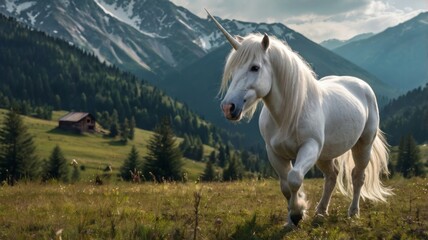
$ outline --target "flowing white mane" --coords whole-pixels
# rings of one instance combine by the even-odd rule
[[[268,62],[270,65],[276,85],[280,90],[284,98],[281,102],[281,107],[288,117],[283,118],[283,122],[280,123],[282,132],[289,133],[297,127],[298,119],[302,113],[307,94],[310,92],[315,95],[319,95],[319,90],[316,82],[315,75],[311,68],[297,53],[293,52],[287,44],[273,37],[270,37],[270,43],[268,51]],[[232,77],[233,72],[238,68],[247,64],[255,59],[262,58],[265,53],[260,44],[263,37],[261,34],[250,34],[244,38],[238,51],[232,50],[227,59],[225,67],[219,94],[224,94],[228,87],[229,82]],[[256,103],[247,112],[245,116],[250,119],[253,115],[257,107]]]

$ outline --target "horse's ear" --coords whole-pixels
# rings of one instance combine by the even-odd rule
[[[268,49],[269,45],[269,41],[270,41],[268,36],[265,32],[263,39],[262,40],[262,46],[265,51]]]
[[[242,42],[244,39],[242,36],[236,35],[235,34],[235,38],[238,42],[242,43]]]

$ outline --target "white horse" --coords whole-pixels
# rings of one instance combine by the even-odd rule
[[[342,193],[353,197],[348,213],[350,217],[359,215],[359,201],[360,197],[376,201],[385,201],[386,197],[392,194],[391,190],[383,186],[380,180],[381,174],[388,174],[387,162],[388,158],[387,144],[379,127],[379,115],[375,94],[369,85],[358,78],[346,76],[328,76],[317,81],[312,70],[304,60],[287,45],[277,39],[257,34],[234,38],[208,13],[213,20],[229,41],[234,49],[229,55],[226,63],[220,92],[225,96],[220,105],[225,117],[232,121],[239,121],[244,117],[251,118],[260,99],[264,104],[259,119],[259,128],[266,145],[269,161],[279,176],[281,190],[288,202],[288,225],[295,227],[304,216],[307,205],[302,185],[305,174],[315,165],[323,172],[325,179],[323,195],[316,208],[316,215],[327,215],[330,198],[337,182]]]

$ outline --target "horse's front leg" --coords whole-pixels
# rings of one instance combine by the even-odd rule
[[[305,195],[301,187],[303,183],[304,176],[315,164],[319,156],[320,152],[320,144],[314,140],[311,139],[302,144],[298,151],[295,164],[288,174],[288,183],[291,194],[289,205],[289,218],[293,224],[297,226],[300,220],[303,218],[308,205],[306,199]]]
[[[280,187],[281,191],[286,199],[287,199],[288,205],[289,207],[290,205],[291,192],[290,190],[287,179],[289,171],[290,171],[291,167],[291,161],[283,158],[274,153],[272,149],[268,146],[266,148],[268,156],[268,158],[273,168],[279,177],[280,179]],[[290,219],[288,219],[288,224],[292,224]]]

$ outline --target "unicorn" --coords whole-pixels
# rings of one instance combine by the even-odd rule
[[[337,184],[342,193],[353,198],[348,210],[348,217],[359,217],[359,198],[377,201],[385,201],[392,192],[390,188],[384,186],[381,181],[382,174],[389,174],[387,166],[389,153],[385,138],[379,127],[379,113],[375,94],[369,85],[361,79],[349,76],[328,76],[318,80],[309,65],[285,43],[266,34],[251,34],[245,37],[234,37],[226,31],[214,17],[207,11],[209,16],[224,35],[233,48],[227,58],[219,94],[224,97],[221,102],[221,109],[226,119],[237,122],[245,118],[251,119],[260,101],[264,103],[259,118],[260,133],[264,139],[269,160],[280,179],[280,188],[288,203],[287,226],[295,227],[304,218],[308,205],[302,186],[305,174],[315,165],[323,172],[325,180],[321,199],[316,207],[316,216],[328,216],[328,208],[332,193]]]

